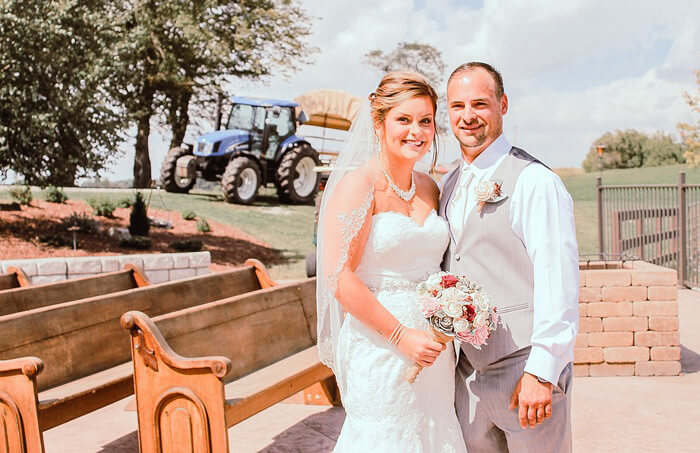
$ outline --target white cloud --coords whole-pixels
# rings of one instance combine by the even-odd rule
[[[442,0],[424,2],[360,0],[351,3],[312,0],[303,3],[310,13],[321,18],[314,24],[311,44],[321,48],[313,63],[287,79],[274,77],[268,85],[241,82],[230,88],[237,94],[291,99],[304,92],[318,88],[337,88],[362,97],[373,90],[380,75],[361,63],[362,54],[374,49],[391,50],[399,41],[417,41],[431,44],[440,49],[449,69],[469,60],[482,60],[494,64],[503,74],[511,103],[504,127],[509,138],[553,166],[579,166],[593,140],[608,130],[631,128],[673,132],[677,122],[687,120],[688,110],[683,101],[682,92],[694,90],[693,69],[699,69],[700,41],[697,20],[700,15],[700,1],[680,0],[662,4],[650,1],[539,0],[526,2],[515,0],[489,0],[482,3]],[[156,177],[168,143],[155,135],[151,138],[153,173]],[[113,177],[130,177],[132,163],[128,156]]]

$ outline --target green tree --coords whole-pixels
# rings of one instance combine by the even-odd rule
[[[686,147],[684,155],[689,166],[696,167],[700,164],[700,70],[694,71],[696,78],[696,83],[698,86],[697,92],[693,95],[684,92],[684,95],[693,115],[695,116],[695,123],[679,123],[677,127]]]
[[[441,85],[445,75],[446,65],[442,58],[442,53],[434,47],[428,44],[400,42],[391,52],[385,52],[381,50],[374,50],[369,52],[364,55],[364,62],[370,66],[375,68],[383,73],[398,70],[409,70],[418,72],[425,76],[428,80],[437,90]]]
[[[105,74],[110,72],[111,61],[104,55],[114,38],[110,29],[103,27],[102,12],[107,1],[95,0],[63,0],[59,1],[33,0],[1,0],[0,5],[0,171],[4,177],[10,170],[22,178],[26,184],[68,186],[74,185],[76,177],[98,174],[118,153],[117,145],[122,139],[120,132],[123,124],[121,116],[106,94]]]
[[[603,169],[634,168],[645,166],[657,166],[674,164],[684,162],[683,154],[684,148],[683,144],[677,142],[672,135],[661,132],[649,135],[635,130],[631,129],[623,131],[607,132],[593,142],[585,159],[582,164],[584,170],[590,172],[599,170],[601,162],[597,151],[598,145],[604,145],[602,164]]]
[[[310,18],[296,0],[200,0],[196,2],[144,0],[127,0],[114,5],[112,21],[121,38],[114,50],[114,60],[119,62],[119,68],[112,76],[115,97],[121,101],[137,131],[135,147],[134,187],[146,187],[150,184],[151,170],[148,142],[152,119],[158,118],[164,121],[172,132],[171,145],[176,146],[182,143],[190,117],[190,104],[194,96],[209,97],[234,79],[243,78],[254,80],[279,72],[285,73],[298,69],[313,50],[305,42],[310,33]]]

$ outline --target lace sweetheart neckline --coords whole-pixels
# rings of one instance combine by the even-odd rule
[[[408,220],[413,223],[420,228],[423,228],[428,221],[433,215],[437,215],[437,210],[433,208],[423,221],[422,224],[415,219],[400,212],[396,211],[382,211],[372,215],[372,218],[378,217],[382,214],[394,214],[404,218]]]

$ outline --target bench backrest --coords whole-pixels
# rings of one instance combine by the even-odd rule
[[[121,315],[130,310],[138,310],[154,316],[256,290],[261,288],[254,266],[247,266],[235,270],[183,279],[40,308],[0,317],[0,360],[35,355],[45,362],[44,372],[37,377],[39,391],[83,377],[128,361],[130,357],[129,344],[119,323]]]
[[[33,309],[45,306],[127,290],[138,286],[132,268],[119,271],[112,272],[58,282],[26,287],[22,287],[0,292],[0,316]]]

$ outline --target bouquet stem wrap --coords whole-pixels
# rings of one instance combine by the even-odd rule
[[[430,333],[433,340],[441,344],[445,345],[450,342],[454,340],[454,337],[451,337],[431,327]],[[420,364],[414,363],[409,370],[406,379],[411,383],[415,382],[416,379],[423,368]]]

